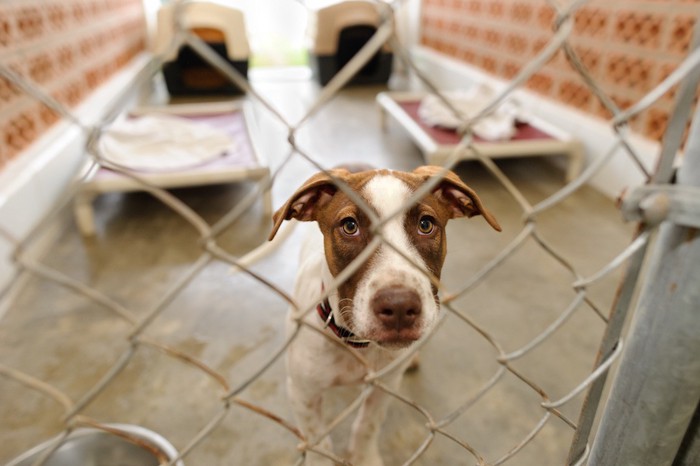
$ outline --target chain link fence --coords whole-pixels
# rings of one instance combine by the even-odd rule
[[[631,244],[589,276],[584,274],[542,234],[537,220],[581,188],[608,163],[620,147],[652,184],[666,184],[672,179],[674,158],[681,144],[697,86],[700,52],[696,46],[672,73],[635,105],[623,110],[608,98],[568,43],[577,10],[588,2],[581,0],[562,6],[555,2],[548,2],[557,13],[552,25],[555,32],[547,45],[478,116],[464,120],[462,140],[445,166],[445,171],[454,167],[463,151],[470,151],[519,206],[524,220],[520,232],[479,271],[463,281],[457,289],[441,289],[443,312],[475,331],[491,349],[498,368],[488,381],[440,416],[383,383],[381,377],[400,366],[400,360],[376,373],[369,372],[360,394],[328,424],[337,427],[355,412],[370,389],[380,389],[419,416],[424,425],[422,439],[412,451],[405,452],[405,464],[418,463],[439,438],[464,450],[464,464],[519,464],[518,455],[551,423],[558,420],[569,428],[574,436],[568,460],[570,464],[586,464],[589,453],[589,441],[608,370],[618,359],[624,346],[620,335],[655,225],[641,226]],[[281,414],[244,399],[241,394],[279,361],[304,324],[302,317],[316,308],[299,308],[289,293],[220,244],[219,235],[251,210],[291,160],[304,160],[323,172],[330,169],[296,137],[388,40],[398,60],[449,107],[450,103],[432,83],[429,74],[419,68],[395,34],[395,17],[403,2],[376,2],[382,21],[375,34],[317,96],[298,121],[289,121],[277,107],[198,37],[183,27],[182,12],[187,9],[188,2],[176,2],[176,32],[170,50],[187,45],[245,92],[268,117],[286,128],[289,155],[274,169],[269,182],[251,191],[222,218],[211,224],[171,193],[147,183],[136,173],[102,158],[97,144],[104,129],[123,111],[121,97],[99,125],[86,124],[26,77],[0,63],[1,76],[78,127],[87,135],[86,155],[92,167],[104,167],[140,183],[142,188],[182,218],[198,234],[194,244],[200,251],[145,311],[121,304],[121,300],[73,276],[55,270],[27,253],[36,238],[72,201],[83,180],[77,179],[57,202],[56,207],[27,238],[18,238],[0,230],[0,240],[11,244],[18,269],[71,291],[111,314],[113,321],[130,327],[120,351],[109,358],[111,366],[100,374],[90,389],[75,399],[66,394],[65,383],[38,379],[20,367],[11,367],[0,361],[0,374],[13,382],[35,390],[62,407],[55,421],[64,431],[35,463],[42,464],[59,448],[73,430],[84,425],[110,431],[104,420],[87,415],[87,406],[110,390],[121,375],[152,349],[203,374],[216,388],[210,393],[214,404],[208,422],[178,447],[179,455],[168,464],[184,460],[209,439],[236,407],[275,424],[299,441],[298,464],[303,464],[306,451],[315,451],[345,465],[344,459],[320,447],[320,438],[304,438],[285,412]],[[556,193],[533,205],[510,178],[490,159],[480,154],[473,142],[470,127],[493,110],[539,70],[560,49],[604,106],[615,116],[609,122],[617,137],[607,153],[594,155],[583,173]],[[230,265],[295,309],[297,328],[243,380],[230,378],[192,354],[173,347],[149,335],[167,307],[195,280],[200,279],[212,262]],[[540,333],[519,348],[512,349],[458,304],[482,283],[507,266],[507,261],[529,240],[568,272],[574,297]],[[588,312],[606,328],[594,369],[564,396],[552,397],[538,381],[519,369],[516,361],[536,351],[544,343],[554,338],[573,314]],[[502,446],[502,453],[494,456],[480,451],[467,436],[457,435],[451,427],[506,379],[513,377],[539,400],[539,419],[518,442]],[[670,120],[656,174],[647,173],[630,140],[627,123],[680,83],[676,109]],[[627,273],[613,304],[595,304],[589,289],[626,265]],[[373,219],[377,233],[369,246],[325,291],[329,293],[358,268],[380,244],[392,244],[378,232],[380,220],[365,206],[366,214]],[[153,56],[137,75],[130,91],[148,82],[161,70],[163,56]],[[586,394],[586,400],[579,420],[563,413],[563,407]],[[413,201],[430,192],[437,179],[416,191]],[[365,204],[338,179],[338,186],[360,205]],[[368,366],[360,351],[350,348],[359,362]]]

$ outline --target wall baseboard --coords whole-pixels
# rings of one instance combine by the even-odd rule
[[[85,150],[86,136],[77,126],[61,120],[0,171],[0,227],[18,241],[26,237],[54,207],[57,200],[84,164],[86,157]],[[148,60],[148,56],[144,53],[114,75],[72,111],[83,123],[92,124],[99,122],[113,103],[115,98],[131,86],[134,78]],[[5,293],[6,289],[18,274],[11,256],[15,247],[0,235],[0,297]],[[52,232],[58,234],[61,228],[50,228],[42,234],[42,238],[32,244],[31,256],[38,256],[52,243],[45,238]]]
[[[517,89],[513,95],[528,111],[545,120],[553,123],[583,142],[586,153],[586,165],[606,155],[614,145],[616,140],[615,134],[610,124],[605,120],[592,116],[577,109],[543,97],[525,89]],[[448,90],[465,88],[475,83],[486,82],[498,91],[507,87],[507,82],[499,78],[491,76],[476,68],[424,47],[417,46],[411,49],[413,59],[422,70],[430,70],[428,76],[439,88]],[[617,198],[625,191],[645,183],[645,178],[635,163],[624,149],[617,149],[606,164],[590,181],[591,186],[611,198]],[[629,139],[647,170],[653,171],[660,151],[660,144],[636,134],[630,134]]]

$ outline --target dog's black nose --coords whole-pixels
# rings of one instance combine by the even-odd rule
[[[417,292],[412,289],[401,286],[394,286],[379,290],[374,296],[371,302],[372,310],[382,324],[387,328],[399,330],[411,327],[421,313],[421,300]]]

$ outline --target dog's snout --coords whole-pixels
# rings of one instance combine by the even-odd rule
[[[421,299],[417,292],[411,289],[399,286],[386,288],[377,291],[372,300],[372,310],[381,323],[388,328],[393,328],[399,330],[407,328],[412,326],[421,313]]]

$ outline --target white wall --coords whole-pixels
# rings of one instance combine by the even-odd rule
[[[84,148],[86,136],[79,128],[65,121],[61,121],[44,134],[0,171],[0,227],[16,238],[24,238],[52,208],[62,193],[81,167],[85,160]],[[74,114],[84,123],[91,124],[101,120],[109,106],[118,94],[127,87],[137,72],[146,62],[146,56],[141,56],[113,76],[75,109]],[[11,257],[14,247],[0,235],[0,293],[2,293],[16,273]]]
[[[290,51],[305,49],[307,18],[307,9],[300,2],[285,0],[226,0],[219,3],[236,8],[242,11],[244,15],[248,39],[253,55],[263,57],[272,64],[284,64]],[[317,1],[310,1],[310,7],[316,7]]]

